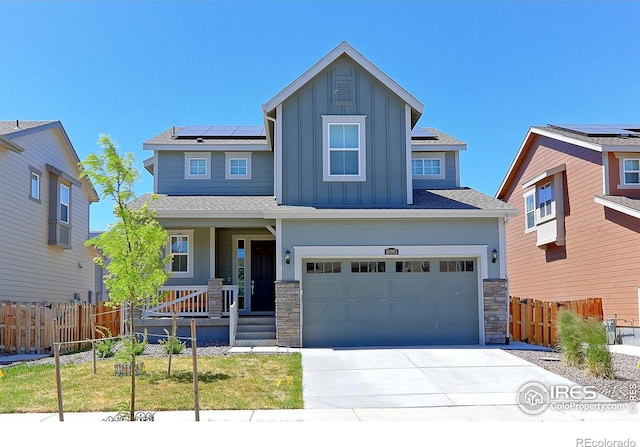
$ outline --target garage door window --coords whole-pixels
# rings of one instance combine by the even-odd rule
[[[385,273],[385,261],[380,262],[374,261],[360,261],[358,262],[351,262],[351,269],[352,273]]]
[[[430,271],[430,265],[429,261],[396,261],[396,273],[425,273]]]
[[[308,262],[306,265],[306,272],[312,274],[324,274],[341,273],[341,262]]]
[[[474,272],[474,261],[454,260],[448,261],[440,261],[440,272]]]

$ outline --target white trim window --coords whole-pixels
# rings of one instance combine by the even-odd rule
[[[70,187],[64,183],[60,183],[59,192],[59,218],[60,222],[68,225],[70,222]]]
[[[624,185],[631,185],[636,186],[640,185],[640,159],[636,158],[622,158],[623,179]]]
[[[211,154],[207,152],[185,152],[185,171],[184,175],[186,180],[207,180],[211,178]]]
[[[444,153],[419,153],[417,154],[413,153],[411,163],[412,177],[418,179],[422,178],[435,179],[445,179],[444,166]]]
[[[553,186],[551,182],[544,184],[537,188],[537,217],[539,221],[547,220],[555,217],[555,208],[553,190]]]
[[[225,152],[225,179],[230,180],[246,180],[251,179],[251,153],[241,153]]]
[[[322,115],[323,129],[323,181],[366,181],[366,141],[365,137],[366,131],[365,126],[366,116],[332,115]]]
[[[536,225],[536,219],[535,215],[536,213],[535,196],[536,190],[534,189],[523,195],[524,200],[525,216],[525,232],[529,232],[534,230]]]
[[[171,272],[171,276],[177,278],[189,278],[193,277],[193,230],[188,230],[184,231],[169,231],[169,253],[174,256],[169,266],[169,271]]]
[[[30,172],[30,193],[29,197],[35,201],[40,202],[40,194],[41,176],[41,172],[31,167]]]

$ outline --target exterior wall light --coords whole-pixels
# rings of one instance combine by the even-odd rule
[[[498,253],[496,249],[495,248],[492,252],[492,263],[496,263],[497,259],[497,257]]]
[[[288,266],[291,262],[291,252],[287,249],[285,252],[285,262]]]

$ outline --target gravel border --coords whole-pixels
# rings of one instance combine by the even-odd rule
[[[615,375],[614,379],[597,378],[582,369],[567,365],[558,351],[521,350],[511,349],[503,350],[509,353],[583,386],[594,386],[597,392],[618,402],[637,402],[640,398],[640,371],[639,367],[640,358],[635,356],[617,353],[611,353]],[[545,359],[557,359],[555,360],[543,360]]]

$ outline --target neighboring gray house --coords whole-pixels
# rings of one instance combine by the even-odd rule
[[[79,159],[60,121],[17,121],[0,121],[0,184],[3,190],[0,195],[1,223],[0,242],[2,253],[0,260],[0,300],[34,302],[44,302],[93,301],[95,295],[93,250],[84,246],[89,234],[89,205],[99,200],[96,192],[87,178],[80,178]]]
[[[263,106],[264,126],[191,126],[171,128],[144,143],[144,149],[154,153],[144,164],[153,175],[156,217],[170,235],[169,247],[174,256],[168,290],[208,291],[208,309],[183,314],[189,315],[227,316],[230,300],[238,303],[241,326],[231,340],[233,344],[256,345],[259,328],[249,316],[271,316],[271,344],[282,346],[348,346],[505,343],[508,310],[505,253],[504,220],[516,210],[496,199],[460,185],[459,151],[466,149],[466,144],[435,129],[416,126],[424,106],[348,44],[343,42]],[[219,318],[217,325],[229,325],[227,318]],[[243,331],[242,321],[253,323]]]

